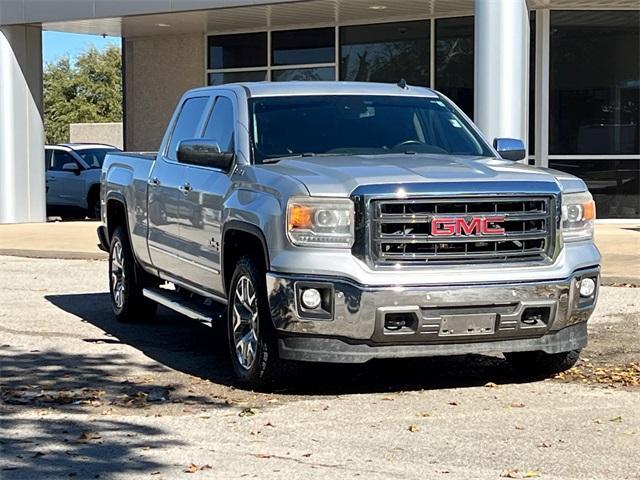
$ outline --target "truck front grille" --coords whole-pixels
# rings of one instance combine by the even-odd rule
[[[466,264],[495,262],[541,262],[550,259],[554,247],[555,221],[554,203],[550,197],[498,197],[494,198],[424,198],[393,200],[371,200],[370,249],[375,266],[387,266],[403,264],[418,265],[427,263],[450,264],[461,263]]]

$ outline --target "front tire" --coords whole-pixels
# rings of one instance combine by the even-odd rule
[[[513,352],[503,353],[506,359],[510,365],[516,372],[528,375],[547,377],[563,372],[573,367],[578,360],[581,350],[572,350],[572,351],[550,354],[541,351],[523,352]]]
[[[109,268],[109,279],[111,302],[114,313],[118,321],[127,323],[149,321],[153,319],[157,308],[157,304],[143,296],[143,281],[145,274],[138,266],[133,255],[128,236],[123,227],[117,227],[112,235],[110,243]]]
[[[251,257],[244,256],[237,262],[230,286],[229,293],[229,301],[227,309],[227,335],[231,360],[236,378],[241,385],[251,388],[260,388],[275,381],[280,375],[280,369],[282,365],[278,357],[275,330],[271,321],[266,293],[265,272],[261,264]]]

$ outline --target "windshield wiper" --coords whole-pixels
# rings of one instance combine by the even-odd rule
[[[272,158],[267,158],[262,160],[262,164],[277,163],[282,160],[285,160],[295,158],[323,157],[336,156],[351,156],[355,154],[351,153],[326,153],[304,152],[306,153],[299,154],[285,155]]]

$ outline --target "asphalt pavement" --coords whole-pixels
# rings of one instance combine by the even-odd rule
[[[556,479],[640,479],[640,341],[640,289],[604,286],[597,311],[590,323],[590,343],[578,368],[556,379],[537,380],[515,376],[500,355],[375,362],[362,366],[309,365],[297,370],[276,392],[251,392],[235,388],[223,343],[205,326],[163,309],[156,322],[137,325],[117,324],[111,315],[107,290],[107,263],[99,260],[52,260],[0,256],[0,479],[243,479],[352,479],[470,479],[531,478]]]

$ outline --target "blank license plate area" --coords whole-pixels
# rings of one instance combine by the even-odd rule
[[[497,314],[467,314],[465,315],[445,315],[441,317],[439,336],[464,336],[487,335],[495,333],[495,329]]]

